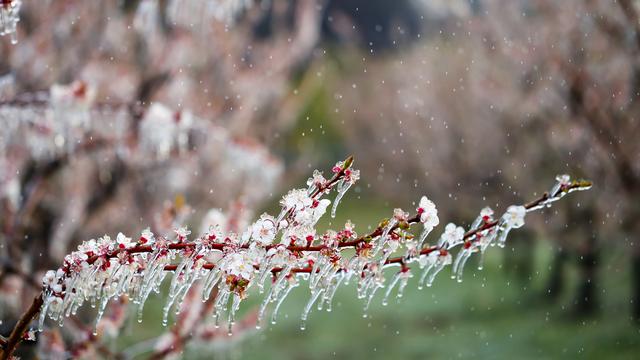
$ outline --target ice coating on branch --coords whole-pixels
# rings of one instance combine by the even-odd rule
[[[60,270],[47,272],[43,278],[43,303],[40,319],[40,329],[46,317],[61,322],[86,302],[97,308],[97,321],[104,314],[111,299],[127,295],[138,307],[138,317],[142,315],[145,303],[151,293],[158,293],[165,278],[170,278],[169,291],[163,311],[163,324],[168,325],[172,314],[182,312],[182,302],[196,283],[204,302],[212,303],[214,324],[219,325],[226,320],[227,331],[231,332],[239,307],[253,285],[263,297],[259,309],[257,326],[261,327],[271,308],[271,322],[275,323],[278,313],[293,289],[307,287],[309,296],[301,315],[301,328],[304,329],[313,309],[331,311],[333,299],[339,287],[352,281],[357,283],[357,297],[363,300],[365,316],[376,294],[383,292],[382,303],[388,305],[393,294],[399,299],[413,275],[409,265],[416,265],[422,270],[418,278],[418,287],[431,286],[439,273],[448,265],[453,264],[454,277],[461,281],[464,266],[473,254],[482,253],[494,242],[504,242],[510,230],[522,227],[527,210],[525,206],[510,206],[496,222],[493,210],[484,207],[466,234],[462,227],[449,222],[435,244],[425,244],[426,238],[416,239],[410,225],[419,224],[422,232],[432,230],[439,222],[435,205],[425,197],[421,198],[415,215],[396,208],[391,218],[383,221],[370,234],[358,236],[350,220],[338,231],[330,230],[318,235],[315,225],[331,202],[321,197],[333,191],[344,191],[340,184],[353,183],[357,178],[350,162],[336,164],[333,178],[327,181],[316,171],[307,184],[310,188],[291,190],[281,200],[282,211],[277,219],[265,213],[241,231],[240,235],[223,228],[226,216],[218,213],[202,222],[209,227],[198,237],[193,237],[189,228],[179,226],[167,235],[156,234],[145,228],[138,237],[118,233],[113,240],[109,235],[82,243],[75,252],[68,255]],[[591,184],[583,182],[566,184],[563,193]],[[385,268],[400,266],[389,280],[385,280]],[[458,245],[462,245],[454,263],[451,251]],[[554,197],[541,198],[540,203],[562,195],[558,191]],[[356,251],[343,252],[346,247]],[[392,257],[395,252],[403,256]]]

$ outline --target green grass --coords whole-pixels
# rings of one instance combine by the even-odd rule
[[[361,359],[432,359],[478,358],[505,359],[605,358],[634,359],[640,354],[640,331],[629,320],[628,270],[617,262],[625,257],[617,253],[607,253],[599,272],[601,307],[600,315],[586,319],[576,317],[570,305],[573,294],[572,287],[555,303],[547,302],[541,289],[550,271],[548,265],[551,252],[551,243],[539,240],[534,247],[535,266],[531,280],[526,285],[503,269],[501,260],[513,250],[492,248],[486,260],[485,270],[477,271],[473,262],[468,263],[464,282],[459,284],[449,278],[449,272],[442,272],[433,287],[418,291],[413,278],[400,302],[393,300],[385,307],[375,300],[367,318],[362,317],[362,302],[356,298],[354,284],[340,289],[334,301],[332,313],[315,311],[311,312],[306,331],[299,330],[301,310],[310,295],[308,290],[301,286],[287,299],[281,311],[279,322],[255,333],[222,354],[237,359],[317,359],[338,358]],[[356,200],[340,210],[336,225],[351,217],[362,233],[366,231],[367,224],[375,224],[383,216],[382,209],[389,205]],[[120,340],[122,347],[154,336],[160,329],[162,299],[156,297],[148,302],[144,324],[133,324],[131,334]],[[210,358],[211,354],[201,348],[184,353],[187,358]],[[260,296],[253,294],[243,307],[258,304]],[[568,281],[574,285],[576,274],[569,270]],[[319,227],[330,226],[328,220]]]

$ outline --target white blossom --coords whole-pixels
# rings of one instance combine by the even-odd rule
[[[444,233],[441,236],[438,243],[438,246],[447,249],[451,248],[461,243],[462,243],[465,232],[463,228],[452,223],[446,225]]]
[[[123,233],[119,232],[117,236],[116,240],[119,249],[126,249],[132,247],[133,245],[130,237],[126,237]]]
[[[264,246],[272,243],[275,237],[276,233],[275,218],[267,214],[263,214],[258,221],[251,225],[251,238],[255,241]]]
[[[509,228],[519,228],[524,225],[524,218],[526,214],[526,209],[524,206],[520,206],[512,205],[507,210],[502,219],[503,219],[505,226]]]
[[[420,215],[420,221],[423,225],[425,229],[429,229],[429,231],[439,224],[438,212],[436,207],[434,203],[425,196],[422,196],[417,210]]]
[[[229,259],[225,262],[225,266],[223,269],[226,273],[240,277],[246,280],[250,280],[252,278],[254,271],[251,259],[247,256],[246,252],[241,252],[228,255]]]

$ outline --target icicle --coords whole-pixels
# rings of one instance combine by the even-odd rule
[[[186,296],[196,280],[198,280],[199,269],[193,269],[190,273],[188,282],[185,282],[177,296],[176,307],[176,315],[180,312],[182,308],[182,304]]]
[[[453,268],[451,272],[451,278],[454,279],[456,278],[456,274],[458,273],[458,266],[459,268],[461,262],[463,262],[464,264],[463,258],[468,256],[469,254],[469,249],[467,248],[463,248],[458,254],[458,256],[456,256],[456,260],[453,263]]]
[[[427,279],[426,284],[427,287],[431,287],[436,276],[446,265],[446,262],[440,259],[438,261],[433,268],[433,270]]]
[[[404,293],[404,289],[405,289],[408,283],[409,278],[412,277],[411,273],[407,272],[405,273],[404,273],[400,280],[400,283],[398,287],[397,298],[402,298]]]
[[[164,261],[160,261],[159,256],[159,252],[155,252],[147,264],[148,268],[146,272],[143,276],[141,282],[140,288],[136,302],[142,307],[143,307],[146,300],[151,292],[164,280],[165,274],[163,269],[164,267]]]
[[[422,290],[424,286],[425,280],[432,269],[435,265],[435,263],[430,261],[424,269],[419,279],[418,284],[418,289],[421,290]],[[426,285],[429,286],[431,285]]]
[[[319,279],[320,273],[319,268],[324,264],[325,260],[325,259],[321,254],[318,259],[317,258],[313,265],[309,276],[309,287],[312,291],[313,290],[317,284],[317,279]]]
[[[310,178],[307,182],[308,186],[307,193],[310,197],[317,188],[316,185],[314,183],[312,178]]]
[[[500,229],[501,230],[500,233],[498,237],[497,244],[499,247],[504,248],[505,246],[507,237],[512,228],[511,226],[507,226],[507,227]]]
[[[151,275],[146,286],[142,284],[141,288],[138,303],[139,304],[138,309],[138,322],[142,322],[144,306],[151,292],[162,283],[162,280],[164,280],[165,274],[162,270],[153,270],[156,272]]]
[[[337,188],[337,192],[338,192],[334,201],[331,212],[331,218],[335,218],[338,205],[345,194],[348,191],[352,184],[350,181],[346,181],[343,179],[338,183]]]
[[[434,228],[430,227],[428,228],[423,228],[423,230],[420,235],[417,244],[417,249],[422,249],[422,248],[424,245],[426,239],[430,233],[433,229]]]
[[[259,309],[257,323],[256,328],[258,328],[259,329],[266,313],[266,309],[269,303],[273,301],[272,298],[273,288],[272,286],[263,300]]]
[[[363,299],[366,297],[368,289],[370,286],[373,280],[372,277],[374,276],[368,273],[365,273],[364,277],[360,279],[358,283],[357,290],[357,295],[359,299]]]
[[[388,286],[382,301],[382,306],[387,306],[388,304],[388,299],[393,289],[400,279],[401,275],[402,277],[402,272],[398,272],[393,278],[391,282]]]
[[[318,286],[319,282],[326,277],[326,276],[330,271],[334,269],[334,265],[328,260],[324,262],[323,267],[323,268],[319,270],[318,276],[314,279],[314,283],[312,289]]]
[[[280,291],[281,291],[282,285],[286,278],[289,273],[293,267],[293,264],[289,263],[287,263],[283,269],[282,269],[273,286],[272,296],[273,298],[277,297]]]
[[[272,258],[267,259],[263,264],[261,264],[259,272],[257,278],[257,283],[260,295],[264,292],[264,284],[266,281],[267,277],[269,277],[272,273],[273,268],[272,263]]]
[[[170,310],[175,300],[175,294],[169,294],[168,297],[167,302],[164,307],[163,310],[162,325],[166,327],[168,323],[168,318]]]
[[[323,297],[323,302],[326,303],[326,311],[331,313],[332,309],[332,305],[333,299],[339,287],[345,278],[344,272],[340,271],[335,273],[335,274],[332,278],[332,285],[330,289],[326,291]]]
[[[463,269],[468,259],[473,253],[473,248],[465,248],[459,252],[453,265],[452,278],[456,278],[458,282],[462,282]]]
[[[228,335],[231,336],[232,334],[232,328],[235,323],[235,315],[240,305],[242,299],[241,298],[238,294],[234,294],[231,306],[229,310],[228,319]]]
[[[275,222],[277,228],[279,228],[279,227],[281,223],[285,218],[289,212],[290,210],[289,208],[283,207],[280,213],[276,219]]]
[[[271,320],[271,324],[276,324],[277,317],[279,309],[287,296],[288,296],[292,289],[298,286],[298,283],[293,283],[291,281],[284,291],[281,292],[276,302],[276,304],[272,313]]]
[[[38,332],[42,332],[44,327],[44,323],[52,297],[48,291],[47,291],[43,293],[43,295],[44,301],[40,311],[39,321],[38,322]]]
[[[480,257],[478,263],[478,270],[482,270],[483,268],[485,253],[488,247],[494,243],[494,240],[497,234],[497,230],[493,229],[491,229],[481,238],[480,249]]]
[[[110,298],[108,292],[105,292],[102,297],[99,308],[95,323],[95,326],[93,331],[93,335],[97,335],[97,331],[98,325],[106,309],[106,307]]]
[[[304,309],[301,318],[301,323],[300,328],[301,330],[305,330],[306,326],[306,322],[309,314],[313,305],[321,294],[323,293],[325,289],[319,288],[321,289],[315,289],[312,293],[311,297]]]
[[[387,241],[389,233],[390,233],[393,228],[394,228],[398,221],[395,217],[392,217],[388,222],[383,231],[375,248],[373,249],[372,256],[377,256],[378,252],[382,250]]]
[[[222,272],[220,271],[218,267],[211,269],[205,278],[203,282],[202,292],[202,296],[203,302],[209,300],[212,291],[216,284],[218,283],[222,276]]]
[[[214,302],[214,307],[215,311],[214,318],[214,325],[217,329],[219,326],[220,318],[222,313],[223,313],[227,306],[230,293],[229,289],[227,287],[219,288],[218,293]]]
[[[368,317],[368,313],[367,313],[371,303],[378,289],[382,287],[382,286],[376,283],[373,287],[367,298],[367,300],[365,306],[363,310],[363,318],[364,318]]]

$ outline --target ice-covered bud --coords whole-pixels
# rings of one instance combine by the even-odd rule
[[[345,178],[344,176],[345,181],[351,184],[353,184],[359,180],[360,178],[360,171],[358,170],[350,169],[350,168],[345,170]]]
[[[346,160],[337,162],[335,166],[332,169],[332,171],[337,174],[344,170],[343,178],[345,182],[352,184],[359,180],[360,176],[360,171],[352,168],[351,167],[353,163],[353,159],[354,158],[350,157]]]
[[[494,213],[494,211],[489,207],[485,207],[481,210],[480,215],[484,222],[489,222],[491,219]]]
[[[475,230],[493,221],[493,214],[494,214],[493,210],[489,207],[484,207],[480,212],[479,216],[475,219],[471,225],[470,230]]]
[[[132,247],[133,245],[130,238],[124,235],[123,233],[119,232],[116,239],[118,249],[126,249]]]
[[[191,231],[187,228],[183,226],[177,228],[175,228],[174,231],[176,233],[179,242],[183,242],[187,237],[187,236],[191,234]]]
[[[570,176],[566,174],[562,174],[564,175],[560,175],[556,176],[556,181],[558,181],[562,186],[566,186],[570,184]]]
[[[440,248],[447,249],[454,247],[462,243],[463,239],[465,233],[463,228],[452,223],[446,225],[444,233],[441,236],[438,242],[438,245]]]
[[[553,198],[554,197],[558,196],[563,190],[571,184],[571,179],[569,175],[565,174],[561,175],[557,175],[555,179],[557,181],[549,192],[549,196]]]
[[[234,233],[229,233],[224,239],[224,243],[227,245],[234,247],[239,245],[240,243],[241,238],[236,234]]]
[[[313,173],[311,177],[307,180],[307,185],[309,186],[309,190],[313,190],[321,187],[325,184],[326,180],[320,171],[316,169]]]
[[[143,244],[152,244],[155,240],[155,238],[153,232],[151,232],[150,228],[147,228],[143,230],[139,239],[139,242]]]
[[[506,212],[502,218],[505,227],[512,228],[519,228],[524,225],[524,218],[526,214],[526,208],[523,206],[519,206],[513,205],[508,208]]]
[[[105,235],[101,237],[100,237],[97,242],[97,247],[98,255],[103,255],[112,250],[113,244],[113,242],[110,237],[111,236]]]
[[[355,227],[351,220],[347,220],[345,224],[344,229],[335,234],[335,238],[339,241],[347,241],[350,239],[357,237],[357,233],[354,231]]]
[[[395,207],[393,216],[396,221],[399,222],[405,221],[408,219],[409,215],[408,213],[399,208],[396,208]]]
[[[23,335],[23,340],[30,341],[35,341],[36,339],[36,334],[34,329],[28,329]]]
[[[307,245],[309,238],[314,239],[315,237],[315,229],[311,227],[299,226],[287,228],[284,232],[280,243],[286,246],[303,246]]]
[[[423,225],[425,229],[429,229],[429,231],[439,224],[438,212],[436,207],[434,203],[425,196],[422,196],[418,206],[417,211],[420,216],[420,221]]]

